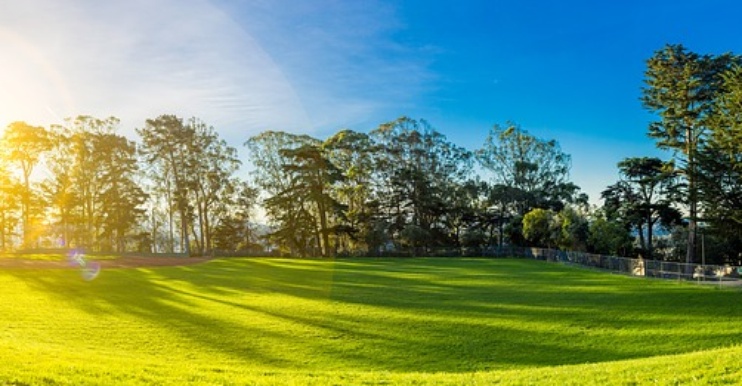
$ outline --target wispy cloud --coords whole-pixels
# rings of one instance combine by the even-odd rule
[[[431,76],[425,69],[425,57],[396,41],[395,34],[403,27],[392,8],[380,2],[350,2],[323,0],[304,2],[287,1],[218,3],[202,0],[179,0],[110,2],[38,0],[6,3],[0,17],[0,48],[2,52],[0,78],[0,120],[22,120],[42,124],[58,122],[63,117],[85,114],[122,117],[124,130],[140,127],[145,119],[164,113],[173,113],[186,117],[195,115],[214,125],[234,144],[261,130],[274,129],[314,132],[374,121],[414,103]]]
[[[380,124],[379,119],[404,113],[416,105],[434,79],[434,74],[427,68],[437,52],[429,46],[402,40],[406,27],[396,8],[388,2],[373,0],[355,2],[332,0],[297,1],[287,0],[244,2],[237,0],[224,5],[242,27],[258,40],[279,66],[295,88],[308,112],[311,126],[307,129],[332,130],[340,126]]]
[[[300,100],[281,71],[256,41],[220,9],[205,0],[108,2],[32,0],[8,4],[0,17],[0,43],[5,53],[0,81],[1,89],[0,118],[47,122],[82,113],[103,116],[114,115],[123,119],[126,126],[141,126],[144,119],[164,113],[174,113],[186,117],[195,115],[218,127],[225,127],[230,131],[252,132],[268,126],[301,127],[307,124],[308,119]]]

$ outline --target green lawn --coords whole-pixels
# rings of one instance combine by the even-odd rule
[[[633,278],[530,260],[502,259],[368,259],[328,261],[268,259],[225,259],[192,267],[104,270],[96,280],[87,282],[74,270],[0,270],[0,384],[115,384],[138,383],[167,384],[433,384],[545,383],[549,384],[716,383],[742,381],[742,292],[673,282]]]

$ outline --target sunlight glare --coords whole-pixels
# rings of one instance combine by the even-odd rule
[[[50,61],[44,56],[43,52],[21,36],[0,28],[0,48],[4,53],[0,58],[0,66],[3,70],[0,74],[0,135],[12,121],[23,121],[36,125],[47,125],[51,123],[57,123],[57,117],[50,113],[50,110],[70,111],[73,103],[63,78]]]

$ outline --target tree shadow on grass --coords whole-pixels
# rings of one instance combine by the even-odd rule
[[[374,320],[365,315],[352,329],[356,331],[394,331],[387,345],[374,340],[382,355],[412,349],[422,357],[442,350],[452,357],[487,367],[487,357],[498,357],[497,364],[507,366],[555,365],[625,359],[678,353],[739,343],[740,310],[728,306],[736,294],[720,291],[706,291],[673,283],[637,282],[629,278],[592,272],[540,262],[475,260],[416,259],[412,260],[338,260],[333,262],[285,260],[258,260],[246,262],[246,271],[253,271],[262,283],[250,282],[260,289],[307,299],[324,300],[371,307],[423,316],[408,322],[389,316]],[[339,316],[319,313],[315,316],[287,311],[279,316],[308,324],[308,318],[325,328],[330,328]],[[227,284],[232,276],[222,277],[217,269],[211,282]],[[406,342],[405,336],[415,334],[428,337],[419,342]],[[446,318],[453,318],[457,322],[445,322]]]
[[[247,358],[254,362],[277,368],[297,365],[286,358],[268,355],[261,347],[250,344],[250,338],[234,339],[245,334],[244,326],[220,315],[211,315],[201,312],[201,305],[193,301],[192,297],[183,297],[171,290],[169,285],[155,279],[150,270],[110,270],[93,282],[85,282],[69,271],[51,271],[47,272],[15,271],[5,273],[19,276],[27,286],[42,291],[54,301],[43,303],[52,309],[44,311],[48,315],[61,315],[57,320],[49,320],[47,328],[36,323],[36,328],[46,328],[54,341],[58,335],[69,333],[75,329],[93,331],[74,337],[85,336],[88,340],[85,344],[116,355],[169,357],[174,361]],[[255,331],[259,327],[251,326],[254,333],[280,340],[291,337],[265,328]],[[69,319],[65,319],[69,309],[75,309],[85,312],[82,316],[74,313]]]
[[[248,366],[302,370],[348,370],[458,372],[609,361],[685,352],[740,343],[740,311],[735,307],[718,308],[739,295],[726,291],[700,290],[694,287],[631,281],[631,279],[536,262],[444,259],[311,261],[270,259],[216,260],[204,265],[166,269],[112,270],[93,282],[74,281],[54,273],[29,275],[13,271],[35,288],[54,295],[68,307],[75,307],[95,317],[114,312],[166,327],[194,348],[228,360],[242,361]]]

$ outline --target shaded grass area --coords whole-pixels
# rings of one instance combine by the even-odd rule
[[[529,260],[439,259],[368,259],[330,261],[266,259],[225,259],[188,267],[103,271],[96,281],[83,282],[74,271],[0,271],[0,364],[0,383],[263,383],[402,383],[541,382],[562,380],[585,381],[580,375],[594,374],[596,382],[612,371],[618,379],[650,382],[657,377],[673,383],[670,377],[730,377],[740,374],[742,311],[739,306],[741,292],[620,276]],[[680,361],[672,374],[663,370]],[[709,353],[684,354],[705,350]]]

